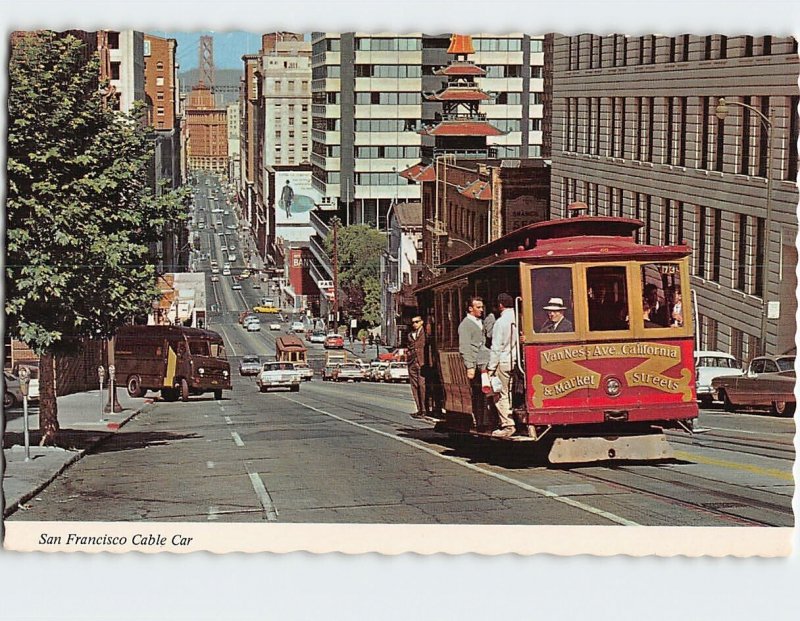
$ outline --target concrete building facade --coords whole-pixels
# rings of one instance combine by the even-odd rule
[[[267,40],[272,44],[262,49],[260,73],[263,113],[264,120],[263,165],[296,165],[309,162],[311,145],[311,44],[300,40]]]
[[[592,214],[607,214],[641,218],[646,224],[639,239],[652,244],[670,244],[685,240],[692,248],[692,287],[697,298],[700,332],[698,348],[728,351],[743,362],[764,351],[775,354],[795,348],[797,203],[798,73],[797,42],[792,38],[736,36],[643,36],[637,37],[580,35],[571,37],[556,36],[553,43],[552,216],[565,218],[567,205],[576,200],[586,202]],[[716,114],[723,98],[727,114],[723,121]]]
[[[451,41],[449,35],[435,37],[414,33],[402,35],[350,33],[338,34],[317,32],[312,35],[312,165],[315,185],[326,200],[338,206],[344,224],[368,223],[385,231],[389,207],[395,202],[420,200],[419,187],[396,174],[420,161],[425,143],[419,132],[425,125],[434,124],[441,113],[441,103],[426,100],[423,94],[440,90],[446,80],[435,71],[453,58],[446,53]],[[481,112],[500,125],[504,135],[491,142],[500,150],[499,157],[540,156],[542,140],[543,38],[520,35],[499,36],[475,35],[476,62],[486,64],[486,76],[479,79],[478,87],[493,93],[491,100],[481,105]]]

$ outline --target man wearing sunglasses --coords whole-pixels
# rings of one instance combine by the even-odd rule
[[[428,341],[423,319],[418,315],[412,318],[411,327],[408,338],[408,349],[407,354],[409,379],[416,406],[416,412],[411,414],[412,418],[421,418],[428,416],[426,396],[426,375],[430,361]]]

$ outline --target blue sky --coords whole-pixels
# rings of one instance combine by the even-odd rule
[[[213,50],[215,67],[219,69],[243,69],[243,64],[241,58],[244,54],[256,53],[260,48],[260,34],[240,31],[218,31],[174,32],[152,31],[154,35],[167,38],[173,38],[178,41],[177,56],[181,71],[196,69],[198,65],[200,36],[211,34],[214,38]]]

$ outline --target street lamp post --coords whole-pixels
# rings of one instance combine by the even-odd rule
[[[759,110],[751,105],[740,102],[727,102],[724,98],[720,98],[715,112],[718,119],[723,120],[728,116],[728,106],[737,106],[745,108],[758,115],[767,133],[766,190],[766,200],[765,241],[764,258],[762,262],[762,311],[761,334],[761,354],[766,355],[767,349],[768,287],[769,265],[769,254],[771,237],[772,217],[772,169],[773,149],[772,145],[773,129],[773,123],[771,119],[771,108],[769,112],[769,116],[765,115]]]

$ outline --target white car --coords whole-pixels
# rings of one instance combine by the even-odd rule
[[[282,328],[281,327],[280,323],[274,322],[272,324],[271,322],[269,327],[271,331],[278,331]]]
[[[295,368],[300,374],[302,381],[309,381],[313,380],[314,373],[310,366],[306,363],[295,363]]]
[[[255,320],[257,321],[251,321],[247,322],[245,326],[247,331],[249,332],[253,332],[260,331],[261,329],[261,325],[260,321]]]
[[[219,276],[215,274],[211,276],[211,282],[218,282],[219,280]]]
[[[232,285],[232,289],[235,290],[241,290],[242,288],[241,284],[237,282],[234,282]]]
[[[231,262],[235,262],[237,258],[235,254],[229,254],[228,256],[228,260]]]
[[[311,333],[310,342],[315,343],[324,343],[326,335],[324,331],[315,331]]]
[[[285,387],[294,392],[299,392],[301,380],[302,381],[300,373],[296,370],[293,362],[268,362],[263,365],[258,377],[257,382],[260,392],[266,392],[269,388]]]
[[[712,382],[715,378],[736,376],[743,375],[743,370],[733,355],[722,352],[714,351],[695,351],[694,356],[696,375],[696,386],[697,398],[703,405],[708,406],[718,397],[712,386]]]
[[[223,276],[230,276],[231,274],[230,268],[223,268],[222,273]]]
[[[387,382],[409,382],[409,377],[407,363],[403,362],[396,362],[392,361],[388,366],[384,372],[384,380]]]
[[[236,230],[236,225],[234,224],[229,224],[225,227],[229,230]]]
[[[301,321],[294,321],[291,325],[291,330],[294,332],[304,332],[305,330],[305,326],[303,322]]]

